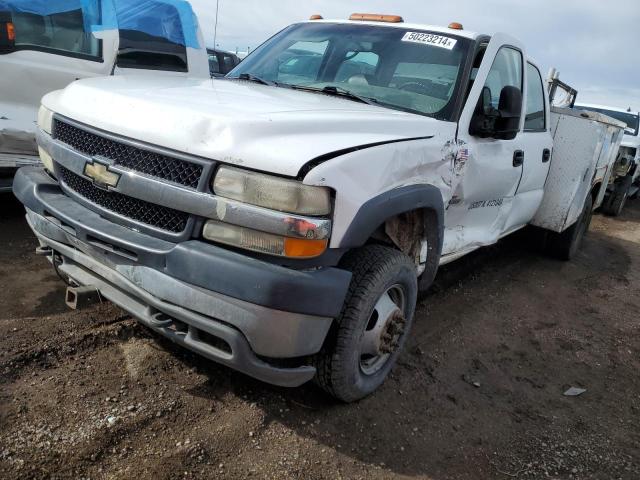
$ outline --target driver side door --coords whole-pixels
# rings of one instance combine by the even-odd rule
[[[515,87],[522,92],[524,87],[524,60],[523,49],[517,40],[498,33],[487,46],[475,75],[469,95],[459,121],[458,137],[449,154],[452,159],[452,198],[446,213],[443,255],[456,258],[476,248],[494,243],[509,230],[508,220],[512,210],[516,193],[522,176],[524,156],[522,134],[522,118],[520,118],[519,129],[514,139],[484,138],[470,133],[471,122],[484,88],[490,89],[491,106],[498,109],[502,88]]]

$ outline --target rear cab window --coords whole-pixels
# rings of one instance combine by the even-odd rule
[[[34,2],[24,1],[13,2],[8,5],[9,13],[15,29],[15,50],[34,50],[98,61],[102,61],[102,41],[96,38],[91,31],[92,25],[100,24],[100,2],[96,0],[92,2],[87,0],[71,0],[63,2],[51,2],[51,5]]]
[[[188,63],[186,41],[181,18],[177,8],[169,4],[151,1],[144,1],[144,8],[137,8],[131,0],[116,3],[116,12],[119,29],[120,41],[117,66],[121,68],[132,68],[184,72],[188,72]]]

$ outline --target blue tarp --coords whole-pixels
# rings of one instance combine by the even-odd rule
[[[95,32],[105,30],[120,29],[137,30],[148,34],[165,38],[175,43],[194,48],[200,48],[197,32],[197,19],[189,2],[184,0],[0,0],[0,11],[9,11],[34,14],[45,16],[82,9],[85,27],[85,31]]]

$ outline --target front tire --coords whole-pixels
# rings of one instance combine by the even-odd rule
[[[384,381],[393,367],[403,347],[412,325],[418,291],[416,267],[409,257],[394,249],[378,245],[370,245],[354,251],[345,256],[342,266],[352,272],[353,276],[341,314],[336,320],[321,351],[316,358],[317,375],[316,382],[333,397],[345,402],[352,402],[363,398],[375,391]]]

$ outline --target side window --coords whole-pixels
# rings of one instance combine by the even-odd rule
[[[224,53],[222,54],[223,60],[223,69],[222,73],[226,74],[230,72],[235,66],[235,62],[233,56],[232,56],[228,54]]]
[[[545,114],[544,88],[541,75],[538,69],[534,65],[527,63],[527,89],[526,114],[524,127],[525,131],[544,131],[546,127]]]
[[[78,0],[72,0],[64,3],[59,9],[51,8],[41,9],[42,13],[33,13],[40,9],[32,7],[30,12],[20,11],[11,12],[15,31],[15,44],[17,48],[51,51],[57,51],[75,56],[87,56],[97,59],[101,58],[101,41],[94,37],[90,30],[92,24],[98,23],[95,18],[91,18],[92,14],[99,12],[98,1],[90,2]],[[84,3],[95,4],[88,8]]]
[[[498,52],[489,73],[485,86],[489,88],[491,92],[492,107],[498,108],[501,91],[506,86],[511,86],[516,87],[522,91],[523,60],[521,52],[509,47],[503,47]]]
[[[215,54],[210,54],[208,55],[209,67],[210,73],[215,74],[221,73],[220,72],[220,68],[217,54],[213,53]]]
[[[465,93],[465,99],[464,103],[466,104],[470,93],[473,86],[486,51],[487,44],[482,44],[479,48],[475,56],[470,77],[469,83],[467,89]]]

